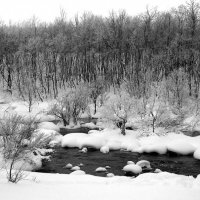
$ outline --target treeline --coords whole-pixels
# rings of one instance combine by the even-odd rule
[[[87,13],[80,17],[76,16],[73,20],[67,20],[63,11],[61,12],[61,16],[52,23],[39,23],[35,18],[25,23],[17,25],[10,25],[0,24],[0,77],[5,89],[12,90],[17,89],[22,97],[33,94],[41,99],[45,96],[51,95],[57,97],[59,89],[74,85],[80,82],[92,83],[101,78],[105,86],[119,86],[125,82],[131,84],[134,95],[140,95],[146,91],[146,87],[152,82],[159,81],[172,75],[179,81],[179,76],[174,76],[174,72],[181,69],[186,75],[186,80],[189,90],[189,95],[198,97],[200,77],[200,6],[197,1],[193,0],[167,12],[159,12],[154,9],[148,9],[142,14],[134,17],[127,15],[125,11],[117,13],[111,13],[107,18]]]

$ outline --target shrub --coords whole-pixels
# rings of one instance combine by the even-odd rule
[[[73,90],[72,90],[66,94],[59,100],[54,104],[52,106],[48,112],[48,114],[50,114],[62,119],[64,126],[65,126],[69,123],[72,118],[75,125],[76,124],[81,113],[85,111],[88,105],[88,93],[85,87],[77,87]]]
[[[28,161],[30,153],[33,153],[36,149],[41,147],[43,146],[45,142],[42,134],[36,137],[32,137],[32,135],[37,126],[36,125],[35,120],[30,118],[26,120],[22,117],[18,115],[9,115],[11,116],[6,116],[0,123],[0,132],[2,139],[2,143],[3,149],[2,147],[3,158],[6,164],[5,165],[7,172],[7,177],[9,182],[17,183],[19,181],[24,178],[23,165],[22,165],[17,169],[15,169],[16,165],[17,162],[21,161],[26,162],[24,161]]]

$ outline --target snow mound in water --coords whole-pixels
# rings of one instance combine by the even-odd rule
[[[195,159],[199,159],[200,161],[200,148],[198,148],[194,153],[193,155]]]
[[[82,139],[82,146],[91,147],[89,148],[99,149],[106,144],[106,138],[101,136],[101,133],[100,135],[96,134],[92,134],[88,135],[88,137],[85,137],[83,141]]]
[[[71,169],[73,166],[71,163],[69,163],[63,168]]]
[[[196,149],[193,145],[184,141],[175,141],[177,142],[172,142],[167,145],[168,150],[175,153],[183,155],[186,155],[193,154]]]
[[[140,160],[142,161],[139,161],[135,164],[143,168],[144,167],[149,168],[147,169],[151,169],[151,166],[149,161],[145,160]]]
[[[105,147],[110,149],[108,150],[118,150],[122,149],[129,150],[134,150],[138,148],[139,144],[139,143],[136,138],[135,134],[131,133],[133,132],[128,132],[126,136],[121,135],[119,130],[106,129],[102,131],[93,131],[89,134],[80,133],[76,133],[68,134],[64,136],[61,143],[62,147],[79,147],[77,148],[89,147],[97,149],[101,149],[103,146],[105,151]]]
[[[82,142],[86,137],[87,139],[88,135],[83,133],[74,133],[72,134],[68,134],[64,136],[63,137],[61,144],[62,147],[67,147],[71,148],[75,147],[82,148],[83,144],[82,146]]]
[[[123,171],[128,172],[130,172],[136,174],[140,174],[142,172],[142,168],[138,165],[133,164],[129,164],[129,165],[124,166]]]
[[[136,164],[132,161],[127,161],[127,165],[134,164]]]
[[[86,153],[88,152],[86,151],[88,151],[86,147],[84,147],[84,148],[79,151],[79,152]]]
[[[72,171],[76,171],[81,169],[80,168],[79,166],[75,166],[71,168]]]
[[[99,172],[106,172],[107,170],[107,169],[103,167],[99,167],[94,171]]]
[[[111,150],[119,150],[119,149],[121,146],[121,142],[117,140],[113,140],[115,139],[107,141],[107,144],[106,144],[109,148]]]
[[[109,153],[109,147],[108,146],[104,146],[100,148],[100,152],[105,153],[103,154]]]
[[[184,155],[193,154],[198,147],[199,149],[200,143],[200,136],[192,137],[181,134],[169,133],[167,135],[161,136],[155,135],[155,134],[148,137],[137,137],[137,132],[133,131],[127,130],[125,136],[121,135],[119,129],[105,129],[101,131],[93,131],[89,134],[81,133],[73,133],[63,136],[61,143],[62,147],[77,147],[81,149],[85,147],[89,147],[97,149],[101,149],[102,152],[105,153],[109,150],[109,151],[114,150],[123,150],[141,153],[145,152],[147,153],[151,153],[155,152],[159,154],[165,154],[168,150],[174,152],[178,154]],[[195,157],[199,157],[197,155],[195,153]]]

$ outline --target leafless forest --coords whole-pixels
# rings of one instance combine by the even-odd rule
[[[192,0],[182,5],[167,12],[159,12],[158,10],[147,8],[145,12],[137,16],[128,16],[124,10],[118,13],[111,12],[109,17],[96,16],[90,13],[86,13],[82,16],[76,16],[72,19],[68,20],[64,11],[61,10],[61,14],[54,22],[49,24],[40,22],[35,18],[23,23],[6,25],[2,22],[0,26],[0,81],[3,89],[10,92],[17,91],[18,95],[23,98],[30,97],[42,100],[48,97],[56,98],[60,89],[64,89],[67,87],[73,87],[80,83],[94,84],[100,80],[106,88],[114,87],[118,88],[124,85],[129,93],[136,98],[148,97],[151,86],[165,81],[165,87],[166,91],[176,98],[181,107],[181,98],[187,96],[193,98],[199,98],[200,62],[200,6],[198,1]]]

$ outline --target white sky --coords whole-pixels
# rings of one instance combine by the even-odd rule
[[[93,0],[0,0],[0,19],[6,23],[10,21],[15,22],[21,22],[29,19],[35,16],[41,21],[52,22],[57,16],[58,18],[60,12],[60,8],[65,10],[68,18],[72,18],[77,13],[81,14],[85,11],[90,11],[95,14],[106,16],[108,16],[109,12],[113,10],[118,11],[124,9],[126,10],[128,14],[133,15],[138,14],[145,11],[146,6],[152,7],[157,6],[158,10],[167,10],[173,7],[177,7],[177,6],[186,2],[186,0],[97,0],[99,1]]]

